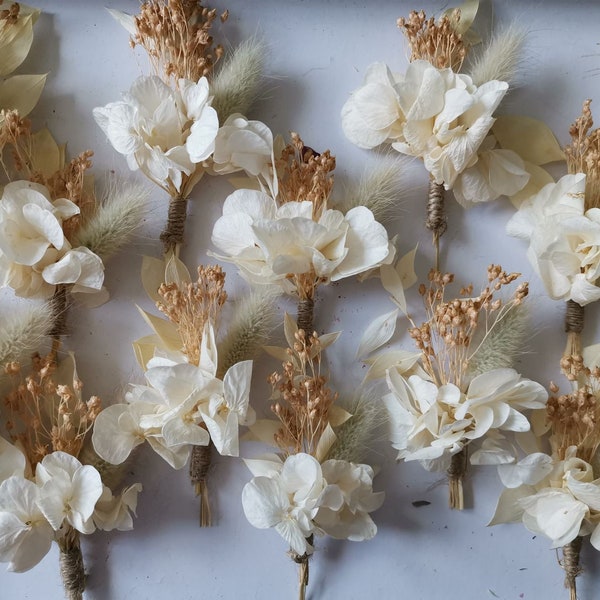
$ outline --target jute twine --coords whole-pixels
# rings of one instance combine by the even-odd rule
[[[300,555],[292,551],[290,555],[293,561],[300,566],[299,575],[299,600],[305,600],[306,592],[306,588],[309,582],[309,563],[310,555],[305,553]],[[311,535],[305,540],[312,546],[315,537]]]
[[[564,585],[569,590],[570,596],[570,600],[577,600],[576,585],[576,578],[583,570],[579,565],[581,547],[582,545],[582,537],[577,537],[567,545],[562,547],[563,557],[561,565],[565,572],[565,578]]]
[[[441,237],[445,232],[447,228],[447,218],[445,212],[444,200],[445,192],[443,184],[438,184],[430,179],[428,196],[426,226],[433,234],[433,242],[435,247],[436,257],[436,261],[435,265],[437,270],[440,270],[439,245],[439,241]]]
[[[565,331],[568,333],[574,333],[579,334],[583,331],[584,321],[584,308],[576,302],[572,300],[568,300],[566,304],[565,327]]]
[[[59,557],[60,571],[67,600],[82,600],[85,587],[85,574],[83,558],[80,545],[79,534],[76,530],[70,527],[66,534],[59,542],[60,553]]]
[[[447,471],[449,490],[449,505],[451,509],[464,510],[463,479],[467,469],[468,455],[467,449],[463,448],[460,452],[452,456],[450,465]]]
[[[191,481],[195,488],[196,495],[200,497],[200,527],[211,527],[211,514],[208,496],[207,478],[209,469],[211,464],[212,442],[205,446],[193,446],[189,471]]]
[[[314,307],[314,299],[310,298],[304,298],[298,302],[297,323],[298,328],[304,330],[306,337],[312,335],[313,331]]]
[[[67,300],[67,290],[65,285],[58,285],[50,302],[50,308],[52,315],[53,324],[49,335],[54,339],[57,339],[66,334]]]
[[[187,214],[187,199],[179,196],[170,199],[167,223],[160,236],[164,249],[165,254],[171,250],[177,245],[182,243],[184,239],[184,234],[185,222]]]

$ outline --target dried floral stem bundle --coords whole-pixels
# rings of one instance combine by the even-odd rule
[[[366,540],[376,535],[376,527],[368,514],[382,504],[383,496],[372,491],[373,470],[368,465],[352,463],[336,454],[336,444],[347,445],[349,439],[356,440],[355,428],[343,430],[342,424],[354,418],[335,404],[339,396],[330,389],[322,364],[322,350],[336,339],[337,335],[318,336],[315,332],[309,336],[286,314],[285,329],[288,348],[271,348],[272,353],[285,358],[281,370],[274,372],[268,379],[273,391],[271,409],[277,420],[258,421],[251,429],[257,437],[277,447],[279,454],[245,461],[255,477],[243,489],[242,500],[245,514],[251,525],[260,528],[274,527],[290,546],[290,557],[299,567],[299,598],[304,600],[309,579],[309,561],[312,554],[315,535],[327,534],[339,539]]]

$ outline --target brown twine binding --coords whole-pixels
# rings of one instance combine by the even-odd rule
[[[467,468],[468,456],[467,449],[463,448],[459,453],[453,455],[451,459],[451,463],[447,471],[449,490],[449,506],[451,509],[464,510],[464,505],[463,481]]]
[[[82,600],[85,587],[85,574],[83,558],[80,545],[79,533],[70,526],[65,535],[59,541],[60,554],[59,556],[60,572],[67,600]]]
[[[66,285],[58,284],[50,301],[50,309],[52,316],[52,326],[49,335],[52,340],[52,353],[55,358],[60,344],[60,340],[62,336],[66,335],[67,329],[67,324],[66,326],[68,303]]]
[[[570,596],[570,600],[577,600],[576,583],[576,577],[580,575],[583,570],[580,566],[580,554],[583,538],[578,536],[568,544],[562,547],[563,557],[561,565],[565,572],[565,577],[564,586],[569,590]]]
[[[191,481],[195,488],[196,496],[200,496],[200,527],[210,527],[212,523],[210,505],[208,495],[207,478],[209,469],[211,464],[212,442],[205,446],[193,446],[189,471]]]
[[[427,216],[425,225],[433,234],[433,242],[435,246],[436,254],[436,269],[439,269],[439,240],[445,232],[447,228],[447,217],[445,213],[445,206],[444,204],[445,192],[443,184],[439,184],[430,178],[427,205]]]
[[[290,555],[293,561],[300,566],[299,575],[299,600],[305,600],[307,587],[309,582],[309,560],[311,555],[305,553],[300,555],[292,551]],[[315,537],[311,535],[305,539],[311,547]]]
[[[314,299],[310,298],[305,298],[300,300],[298,304],[297,323],[298,328],[304,330],[306,337],[311,336],[313,332],[314,308]]]
[[[584,321],[584,308],[576,302],[572,300],[568,300],[566,304],[565,327],[565,331],[568,333],[575,333],[579,334],[583,331]]]
[[[165,254],[174,249],[176,245],[181,244],[184,239],[184,234],[185,222],[187,214],[187,198],[179,196],[170,199],[167,224],[160,235],[160,239],[163,244]]]

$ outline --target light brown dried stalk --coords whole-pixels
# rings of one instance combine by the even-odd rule
[[[592,101],[588,99],[583,103],[582,114],[571,126],[569,132],[572,140],[571,144],[565,147],[566,160],[569,173],[586,173],[585,197],[585,209],[596,208],[600,207],[600,129],[592,130],[593,122],[590,106]]]
[[[411,49],[411,61],[422,59],[426,60],[439,69],[450,67],[455,72],[459,71],[467,54],[468,47],[463,40],[462,35],[457,33],[455,28],[460,19],[460,10],[456,8],[451,16],[444,16],[436,22],[434,17],[427,19],[424,11],[412,11],[407,19],[402,17],[397,20],[397,24],[406,37]]]
[[[58,541],[60,555],[59,553],[60,572],[67,600],[82,600],[85,587],[85,575],[83,558],[81,550],[79,533],[75,529],[68,525],[64,534]]]
[[[58,384],[55,379],[57,366],[53,355],[46,356],[34,355],[33,360],[32,371],[30,375],[23,377],[20,363],[15,362],[9,363],[6,367],[6,371],[13,379],[13,387],[4,402],[9,414],[6,428],[13,442],[18,443],[25,453],[32,468],[48,454],[54,451],[64,451],[75,457],[79,455],[86,434],[91,428],[101,409],[101,403],[98,397],[92,396],[88,402],[83,402],[81,394],[83,385],[79,379],[75,379],[71,385]]]
[[[137,32],[131,39],[131,46],[141,45],[147,53],[154,71],[169,85],[173,82],[176,88],[181,78],[197,82],[201,77],[210,75],[215,64],[224,53],[221,45],[214,46],[213,38],[210,33],[213,23],[218,17],[216,9],[204,8],[199,0],[148,0],[141,5],[140,12],[135,18],[135,25]],[[228,10],[220,16],[222,22],[228,18]]]

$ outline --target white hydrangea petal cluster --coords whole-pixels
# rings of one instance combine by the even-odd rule
[[[72,293],[96,294],[103,291],[104,267],[101,258],[85,247],[73,248],[64,234],[63,222],[81,212],[78,206],[66,199],[51,200],[48,190],[44,186],[26,181],[16,181],[5,185],[0,202],[0,286],[12,287],[18,296],[30,298],[49,298],[58,284],[70,284]]]
[[[451,456],[459,452],[473,440],[482,438],[491,431],[498,430],[521,432],[530,430],[530,423],[520,410],[543,408],[547,400],[547,394],[542,385],[522,377],[514,369],[496,369],[480,375],[473,379],[464,393],[454,384],[437,385],[417,375],[406,378],[393,369],[388,369],[386,376],[389,392],[383,399],[390,418],[390,437],[393,447],[399,450],[398,457],[407,460],[420,460],[427,469],[445,468]]]
[[[573,446],[566,450],[565,460],[560,461],[541,453],[527,457],[527,464],[522,463],[518,472],[513,472],[509,488],[502,493],[491,524],[522,521],[529,530],[537,534],[543,534],[551,540],[553,549],[564,546],[579,536],[590,535],[590,543],[600,551],[600,479],[594,479],[593,466],[576,456],[577,447]]]
[[[280,285],[289,294],[295,289],[289,278],[289,274],[301,274],[313,272],[324,281],[335,281],[365,272],[374,267],[393,259],[394,251],[384,227],[376,221],[370,210],[361,206],[352,209],[345,214],[335,209],[325,209],[317,221],[312,218],[313,205],[310,201],[296,202],[287,202],[279,207],[272,197],[260,191],[241,189],[228,196],[223,207],[223,214],[214,225],[212,236],[213,244],[225,254],[216,255],[219,259],[236,264],[245,278],[252,283]]]
[[[252,361],[243,361],[232,366],[226,373],[223,380],[216,377],[217,354],[213,328],[209,323],[204,328],[200,352],[201,360],[198,366],[164,357],[157,356],[149,362],[145,376],[149,385],[133,385],[126,397],[127,403],[117,404],[108,407],[96,417],[92,439],[94,447],[99,456],[111,464],[121,464],[135,447],[147,441],[156,453],[174,468],[179,469],[185,465],[194,445],[206,446],[212,440],[220,454],[235,456],[239,455],[239,426],[253,424],[256,415],[249,405],[249,395],[252,371]]]
[[[507,232],[528,242],[527,256],[543,282],[548,293],[553,299],[572,300],[583,306],[600,299],[600,288],[596,283],[600,275],[600,208],[585,209],[585,173],[564,175],[558,182],[547,184],[536,194],[525,201],[507,225]]]
[[[361,148],[372,148],[383,143],[390,143],[398,152],[421,158],[434,181],[456,191],[457,200],[464,205],[492,200],[503,194],[514,194],[525,186],[529,178],[521,159],[515,152],[496,148],[496,140],[489,133],[495,120],[492,115],[508,90],[508,83],[493,80],[476,87],[468,75],[454,73],[450,68],[440,69],[423,60],[416,60],[410,64],[404,75],[394,75],[384,63],[376,63],[369,67],[362,87],[352,93],[342,110],[342,126],[347,137]]]
[[[25,477],[26,459],[19,450],[0,437],[0,453],[3,465],[2,474],[8,476],[0,480],[0,561],[9,563],[8,570],[19,572],[27,571],[40,562],[50,549],[52,541],[60,539],[67,524],[83,534],[90,534],[97,528],[109,531],[113,529],[130,530],[133,526],[131,513],[135,514],[137,503],[137,495],[142,488],[140,484],[135,484],[124,490],[120,496],[115,497],[109,488],[103,485],[99,472],[91,465],[83,465],[71,455],[58,451],[45,456],[37,466],[33,481]]]
[[[260,529],[274,528],[286,541],[294,552],[300,555],[312,553],[313,549],[307,538],[315,534],[327,534],[339,539],[361,541],[370,539],[376,534],[377,528],[368,513],[380,507],[383,501],[383,493],[374,493],[372,489],[373,471],[368,465],[358,465],[345,461],[327,460],[321,465],[311,454],[299,453],[287,457],[284,462],[275,456],[245,461],[255,477],[243,488],[242,499],[244,512],[251,525]]]
[[[274,180],[273,135],[267,126],[258,121],[250,121],[240,114],[231,115],[220,128],[216,110],[211,106],[212,98],[208,81],[204,76],[196,82],[180,78],[176,91],[156,76],[144,76],[137,79],[121,100],[94,109],[94,118],[117,152],[125,156],[131,170],[140,169],[149,179],[170,192],[188,194],[205,171],[213,173],[230,173],[242,170],[265,183],[270,190],[276,192],[276,184]]]

